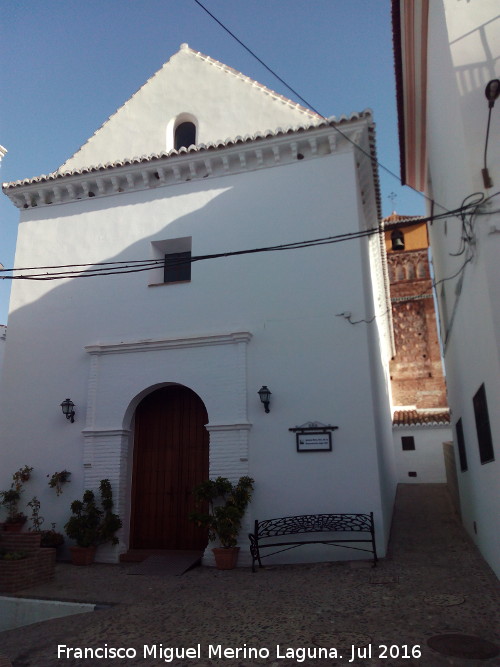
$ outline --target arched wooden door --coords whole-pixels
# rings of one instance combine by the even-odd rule
[[[188,519],[188,514],[195,508],[191,492],[194,486],[208,478],[209,452],[209,439],[205,425],[208,421],[207,411],[202,401],[192,390],[180,385],[172,385],[157,390],[146,396],[137,407],[135,417],[134,458],[133,468],[130,547],[137,549],[205,549],[208,540],[207,534]]]

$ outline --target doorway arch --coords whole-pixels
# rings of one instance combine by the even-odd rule
[[[208,539],[206,533],[189,520],[189,513],[194,509],[193,486],[209,478],[209,434],[205,427],[208,421],[208,415],[204,403],[197,394],[186,386],[175,384],[161,387],[145,396],[138,405],[135,412],[133,469],[132,476],[130,535],[130,547],[136,549],[171,549],[184,550],[205,549]]]

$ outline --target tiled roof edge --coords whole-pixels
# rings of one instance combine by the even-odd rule
[[[43,174],[36,177],[2,183],[2,188],[4,192],[20,187],[87,174],[104,171],[121,166],[152,162],[157,160],[189,153],[199,153],[205,151],[211,151],[236,145],[289,134],[295,134],[325,127],[332,127],[372,117],[372,112],[369,108],[361,112],[354,112],[348,117],[343,115],[338,118],[334,116],[327,119],[320,119],[308,125],[300,125],[287,128],[279,128],[262,132],[258,132],[253,135],[238,136],[232,139],[222,140],[205,144],[193,145],[187,148],[154,154],[124,158],[104,164],[87,166],[82,168],[65,171],[57,170],[48,174]]]
[[[426,426],[446,425],[450,425],[450,414],[449,410],[444,409],[440,410],[395,410],[393,417],[393,427],[399,427]]]

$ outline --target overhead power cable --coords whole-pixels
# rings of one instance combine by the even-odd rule
[[[276,78],[311,110],[327,121],[329,119],[322,114],[309,102],[304,98],[271,68],[259,57],[225,25],[198,0],[193,1],[202,9],[224,30],[236,41],[269,72]],[[397,180],[402,187],[403,185],[401,179],[396,173],[382,163],[375,157],[354,141],[335,125],[332,126],[339,134],[380,168]],[[409,184],[405,185],[431,203],[439,207],[444,211],[448,210],[443,206]]]
[[[164,257],[155,259],[130,260],[44,266],[0,269],[0,280],[53,280],[69,278],[90,277],[140,272],[163,267],[165,263]],[[380,226],[364,230],[285,244],[211,254],[169,260],[169,267],[212,259],[259,253],[292,250],[323,245],[328,245],[368,237],[375,234],[383,233],[384,228]],[[463,224],[464,216],[467,211],[477,214],[478,206],[500,193],[496,194],[485,200],[474,199],[469,203],[465,203],[474,196],[466,198],[461,207],[449,212],[431,216],[412,216],[406,220],[398,221],[398,227],[409,226],[425,222],[448,218],[452,215],[460,218]],[[18,275],[4,275],[29,271],[45,272],[47,273],[29,273]],[[468,239],[472,231],[466,231]]]
[[[51,273],[43,273],[15,275],[0,275],[2,279],[21,280],[52,280],[77,277],[88,277],[140,272],[163,267],[165,262],[164,258],[149,260],[137,260],[96,263],[63,265],[58,266],[28,267],[0,270],[0,273],[10,273],[22,271],[52,271]],[[364,230],[310,240],[273,246],[210,254],[169,260],[169,267],[179,266],[188,263],[212,259],[258,253],[290,250],[337,243],[349,240],[363,238],[381,232],[381,227]],[[53,271],[55,269],[68,269],[59,271]]]

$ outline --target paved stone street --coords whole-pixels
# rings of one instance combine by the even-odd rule
[[[270,567],[253,574],[249,568],[226,571],[198,567],[181,576],[128,576],[130,564],[114,565],[95,564],[87,568],[58,563],[55,581],[22,591],[22,597],[85,601],[109,605],[95,612],[48,621],[0,633],[0,666],[47,667],[54,665],[117,665],[153,667],[167,664],[189,666],[222,665],[227,667],[265,664],[278,667],[297,665],[416,666],[470,666],[500,664],[500,656],[485,658],[492,644],[500,647],[498,620],[499,592],[498,581],[454,517],[445,485],[404,485],[399,487],[389,554],[374,570],[365,562],[352,562]],[[58,644],[74,648],[129,648],[129,658],[91,658],[57,657]],[[441,638],[447,654],[440,653],[426,643],[431,638],[450,634],[475,637],[482,641]],[[186,652],[170,660],[170,647]],[[226,649],[242,649],[238,656],[221,653]],[[352,662],[352,644],[359,651]],[[329,648],[328,658],[318,652]],[[144,658],[144,645],[151,654]]]

